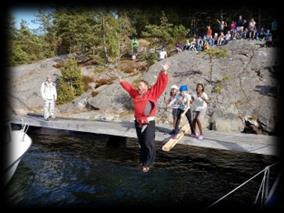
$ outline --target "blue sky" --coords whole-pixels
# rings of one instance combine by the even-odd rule
[[[11,11],[12,16],[16,17],[15,18],[16,26],[16,28],[19,28],[20,26],[21,20],[25,20],[27,23],[29,28],[32,29],[36,29],[40,26],[39,25],[32,22],[33,19],[34,21],[36,17],[35,16],[38,10],[39,9],[32,9],[34,8],[29,9],[23,8],[25,9],[15,9]]]

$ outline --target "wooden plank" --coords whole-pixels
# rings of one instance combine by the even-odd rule
[[[178,133],[175,139],[172,138],[162,146],[162,150],[167,152],[171,150],[183,137],[185,134],[189,132],[189,126],[190,125],[186,124],[181,128],[180,133]]]

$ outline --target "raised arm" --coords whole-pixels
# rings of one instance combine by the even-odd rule
[[[171,65],[169,64],[166,64],[162,65],[163,69],[161,70],[159,74],[156,82],[152,87],[150,92],[155,98],[159,98],[164,91],[167,85],[169,80],[168,77],[167,71]]]
[[[128,92],[131,97],[134,98],[138,93],[136,89],[129,83],[123,80],[119,79],[120,84],[124,90]]]

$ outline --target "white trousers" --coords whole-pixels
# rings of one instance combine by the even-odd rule
[[[55,106],[55,101],[53,100],[45,100],[44,103],[44,119],[46,119],[50,117],[51,116],[53,118],[55,118],[54,112]]]

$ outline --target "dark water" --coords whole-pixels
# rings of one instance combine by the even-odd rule
[[[42,129],[30,129],[29,134],[33,140],[32,146],[22,160],[12,180],[6,188],[7,196],[10,205],[22,207],[45,207],[49,206],[64,207],[90,206],[95,207],[114,207],[118,206],[135,207],[144,206],[159,207],[183,205],[203,209],[267,166],[279,160],[274,157],[243,153],[237,153],[207,149],[183,145],[178,145],[169,153],[161,151],[162,143],[156,142],[157,154],[156,162],[148,174],[144,174],[138,166],[139,150],[136,140],[118,141],[109,141],[107,136]],[[262,176],[242,188],[220,203],[218,206],[227,205],[234,207],[241,207],[252,206],[261,182]],[[271,179],[275,178],[277,171],[271,170]]]

